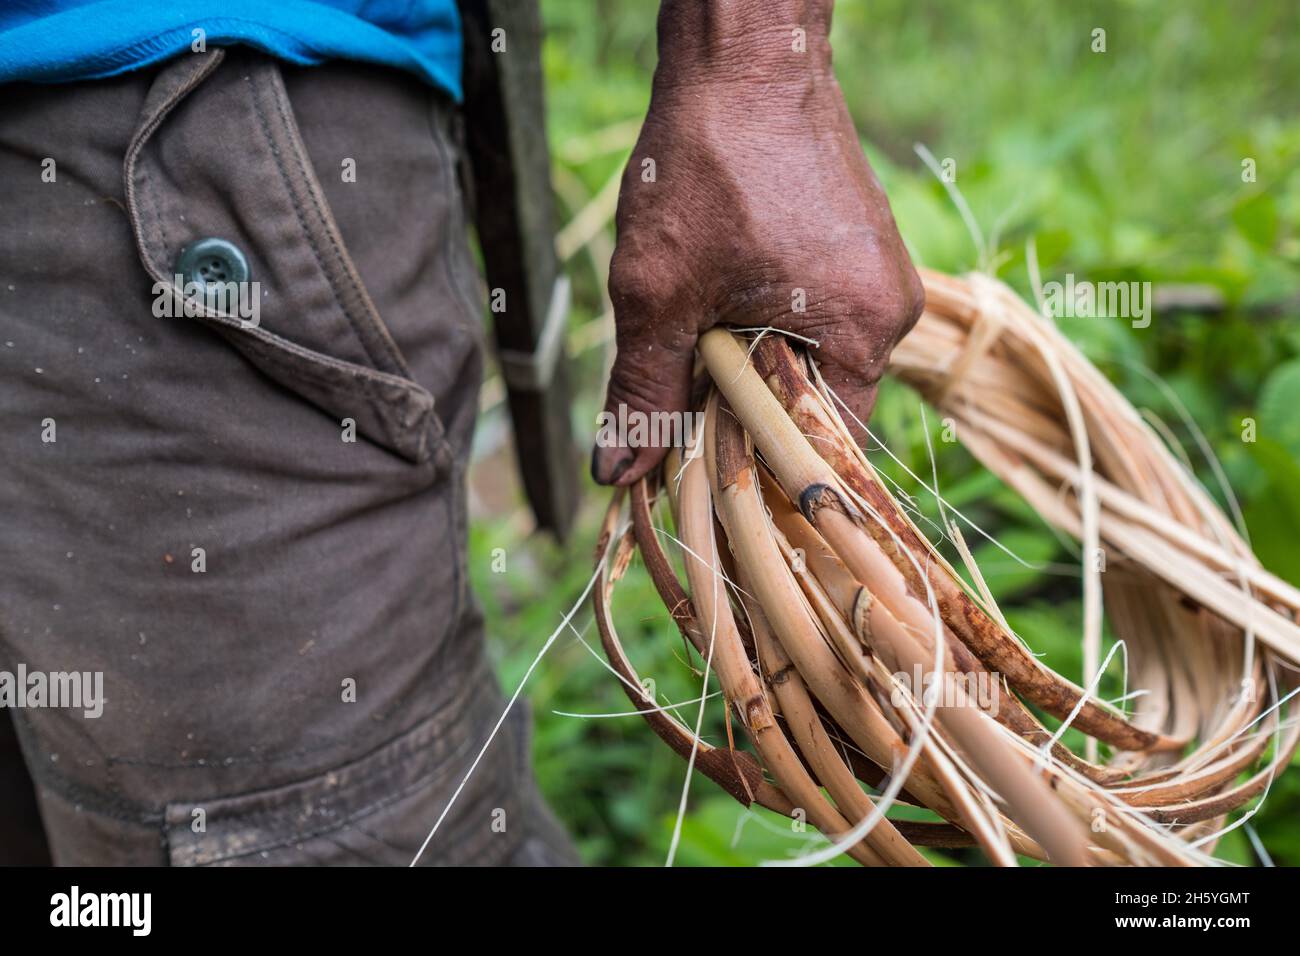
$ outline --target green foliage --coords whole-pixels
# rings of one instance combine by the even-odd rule
[[[1043,281],[1065,277],[1210,286],[1224,305],[1210,312],[1159,310],[1146,330],[1110,318],[1062,320],[1061,326],[1137,405],[1167,424],[1203,482],[1227,505],[1174,396],[1221,459],[1260,557],[1274,571],[1300,584],[1300,245],[1300,119],[1294,110],[1300,63],[1292,48],[1300,17],[1295,4],[1141,0],[1072,3],[1019,0],[995,4],[909,0],[839,0],[833,35],[837,73],[873,164],[886,186],[900,227],[919,263],[954,272],[977,267],[976,247],[946,193],[913,153],[914,142],[957,162],[957,185],[974,211],[1000,276],[1030,297],[1025,244],[1033,240]],[[613,675],[570,634],[562,636],[528,685],[537,723],[534,754],[541,785],[593,864],[661,865],[668,853],[685,767],[636,717],[582,720],[552,712],[613,713],[632,709]],[[1078,680],[1081,670],[1078,553],[957,444],[941,440],[942,422],[908,390],[886,382],[872,426],[878,438],[928,485],[933,480],[927,431],[943,496],[1016,555],[1011,558],[963,523],[961,529],[1010,622],[1047,664]],[[544,0],[549,118],[563,221],[620,171],[632,143],[603,133],[644,113],[655,56],[653,0]],[[596,524],[607,494],[589,485],[584,520],[569,550],[520,536],[506,518],[477,517],[471,536],[471,576],[483,603],[503,683],[512,688],[587,582]],[[768,813],[750,815],[697,774],[693,782],[676,862],[683,865],[747,865],[817,845]],[[656,678],[664,702],[698,699],[701,682],[642,570],[634,564],[618,594],[615,616],[640,674]],[[1300,773],[1276,780],[1264,809],[1250,821],[1278,863],[1300,864]],[[603,311],[601,266],[582,252],[568,266],[575,283],[574,328],[580,332]],[[598,347],[579,354],[574,422],[583,437],[593,434],[603,363]],[[943,525],[932,493],[877,449],[872,460],[913,499],[923,527],[934,536]],[[1256,858],[1242,827],[1221,843],[1221,858],[1250,865]],[[704,738],[726,744],[722,709],[714,699],[705,710]],[[1103,697],[1123,693],[1117,665],[1103,682]],[[492,573],[492,548],[507,548],[507,571]],[[1106,53],[1091,52],[1092,30],[1106,29]],[[977,863],[975,854],[931,855],[937,861]],[[1243,441],[1245,419],[1256,421],[1257,441]],[[1255,182],[1242,181],[1245,159],[1254,160]],[[698,705],[689,704],[680,713],[693,726]],[[599,650],[593,625],[583,637]]]

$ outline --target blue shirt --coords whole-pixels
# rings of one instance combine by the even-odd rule
[[[154,64],[191,50],[197,28],[203,30],[207,48],[245,43],[291,63],[309,65],[333,59],[359,60],[398,68],[415,74],[461,100],[461,25],[454,0],[157,0],[0,0],[0,83],[21,80],[56,82],[101,78]]]

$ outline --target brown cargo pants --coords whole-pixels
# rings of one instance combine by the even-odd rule
[[[484,652],[480,616],[466,582],[465,474],[481,372],[480,295],[465,233],[451,105],[428,87],[394,72],[347,63],[299,70],[241,48],[184,56],[157,68],[92,83],[0,89],[0,672],[102,675],[102,713],[27,701],[4,707],[0,742],[0,863],[35,857],[43,837],[56,864],[407,864],[448,802],[504,705]],[[449,864],[555,864],[573,862],[573,851],[536,791],[529,764],[528,715],[517,707],[433,840],[422,862]],[[34,789],[40,822],[23,811],[23,793]],[[213,300],[222,288],[248,294]]]

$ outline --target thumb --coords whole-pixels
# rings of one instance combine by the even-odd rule
[[[686,432],[682,428],[689,405],[696,335],[694,327],[676,326],[669,320],[630,320],[618,315],[616,344],[617,352],[608,387],[605,408],[600,417],[592,461],[592,476],[599,484],[631,485],[660,464],[668,449]]]

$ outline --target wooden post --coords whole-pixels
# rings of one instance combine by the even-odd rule
[[[554,222],[541,67],[542,28],[537,0],[458,0],[463,23],[466,144],[472,170],[474,215],[490,289],[504,292],[504,310],[493,314],[497,350],[506,382],[516,450],[525,490],[538,524],[563,539],[570,529],[578,506],[578,460],[573,441],[567,361],[563,345],[568,301],[568,281],[562,276],[554,246]]]

